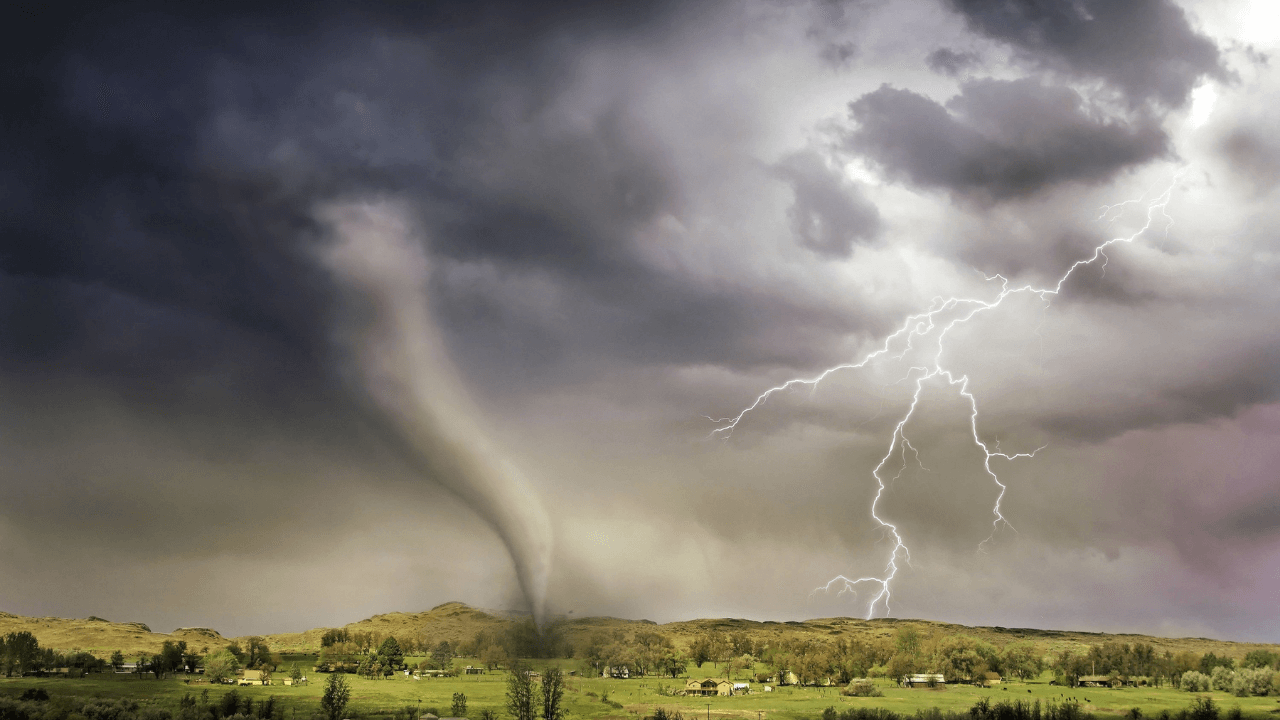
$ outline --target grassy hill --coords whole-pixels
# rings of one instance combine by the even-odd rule
[[[773,642],[790,636],[819,640],[890,639],[902,626],[913,626],[924,636],[966,634],[998,646],[1029,639],[1044,654],[1108,642],[1150,643],[1158,653],[1186,651],[1241,658],[1251,650],[1264,649],[1280,653],[1280,646],[1199,638],[1165,638],[1134,634],[1117,634],[996,627],[974,627],[923,620],[826,618],[797,622],[754,621],[741,619],[704,619],[658,624],[645,620],[593,617],[562,620],[562,630],[567,640],[578,647],[593,633],[633,635],[637,631],[659,632],[670,637],[677,646],[686,646],[697,636],[710,631],[725,633],[745,632],[757,642]],[[30,618],[0,612],[0,634],[23,630],[33,632],[41,646],[64,650],[82,649],[104,658],[117,648],[129,656],[157,652],[165,640],[184,640],[195,649],[215,649],[240,638],[228,638],[208,628],[182,628],[170,633],[155,633],[142,623],[112,622],[94,617],[84,619]],[[505,631],[528,616],[479,609],[451,601],[421,613],[391,612],[344,625],[350,631],[429,639],[433,643],[445,640],[455,644],[472,639],[480,630]],[[290,653],[318,652],[325,627],[298,633],[285,633],[263,636],[274,651]]]
[[[41,646],[64,651],[82,650],[104,658],[119,649],[128,657],[143,653],[154,653],[159,650],[165,640],[185,640],[189,646],[199,650],[205,647],[214,649],[225,646],[230,641],[214,630],[206,628],[181,628],[169,633],[154,633],[142,622],[113,622],[93,616],[83,619],[68,619],[49,617],[26,617],[0,612],[0,634],[27,631],[34,635]]]

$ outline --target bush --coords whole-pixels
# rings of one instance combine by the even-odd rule
[[[1185,672],[1182,676],[1179,684],[1180,688],[1189,692],[1208,692],[1210,689],[1210,677],[1198,671],[1191,670]]]
[[[1220,665],[1213,668],[1210,675],[1211,685],[1214,690],[1225,691],[1230,691],[1236,675],[1235,671]]]
[[[44,688],[29,688],[20,695],[19,699],[23,701],[46,701],[50,698],[47,692]]]
[[[1258,668],[1237,671],[1232,679],[1231,692],[1237,696],[1242,697],[1253,695],[1263,696],[1268,694],[1271,688],[1273,672],[1268,668]]]
[[[841,695],[856,697],[879,697],[884,694],[876,687],[872,681],[865,679],[856,679],[847,684],[849,685],[841,690]]]
[[[1219,710],[1211,697],[1207,696],[1200,696],[1194,699],[1187,712],[1190,720],[1218,720],[1219,714]]]

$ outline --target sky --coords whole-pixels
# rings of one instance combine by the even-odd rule
[[[158,630],[205,625],[229,635],[294,631],[451,602],[572,617],[801,619],[847,615],[1280,642],[1280,202],[1280,10],[1267,0],[738,0],[714,2],[534,2],[107,4],[7,10],[0,157],[0,609],[17,614],[141,621]],[[771,388],[866,359],[870,361],[758,398]],[[845,592],[828,580],[888,576]]]

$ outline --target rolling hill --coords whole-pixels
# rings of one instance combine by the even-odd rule
[[[1041,653],[1055,653],[1066,648],[1081,648],[1105,642],[1150,643],[1158,653],[1187,651],[1239,658],[1255,648],[1280,653],[1280,645],[1237,642],[1204,638],[1166,638],[1135,634],[1114,634],[1022,628],[975,627],[924,620],[825,618],[796,622],[757,621],[741,619],[703,619],[657,624],[650,621],[600,617],[561,619],[561,629],[567,640],[577,646],[594,633],[632,635],[638,631],[660,632],[670,637],[677,646],[687,646],[696,636],[708,632],[747,632],[756,642],[772,642],[789,636],[824,640],[892,638],[901,626],[913,626],[923,635],[966,634],[998,646],[1015,641],[1031,640]],[[169,633],[156,633],[140,622],[110,622],[96,617],[77,619],[24,617],[0,612],[0,634],[23,630],[33,632],[41,646],[64,650],[84,650],[104,658],[117,648],[129,656],[157,651],[165,640],[184,640],[196,650],[215,649],[242,638],[228,638],[209,628],[181,628]],[[528,616],[479,609],[451,601],[421,613],[391,612],[344,625],[346,630],[427,639],[433,644],[443,640],[456,644],[471,639],[481,630],[507,630]],[[298,633],[284,633],[262,636],[275,652],[306,653],[319,651],[325,627]]]

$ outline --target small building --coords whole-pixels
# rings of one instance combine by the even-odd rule
[[[243,686],[264,685],[271,685],[270,675],[261,670],[245,670],[239,679],[238,684]]]
[[[1087,675],[1079,677],[1078,681],[1078,685],[1082,687],[1110,687],[1122,684],[1118,678],[1113,678],[1107,675]]]
[[[629,679],[629,667],[624,665],[625,666],[604,666],[601,677],[605,678],[622,679]]]
[[[931,687],[944,685],[945,681],[944,676],[939,673],[922,673],[904,676],[901,681],[901,685],[908,688]]]
[[[467,665],[464,669],[464,674],[468,675],[483,674],[487,671],[483,666],[477,667],[471,665]]]
[[[999,673],[992,671],[987,672],[976,675],[973,680],[973,684],[984,687],[989,687],[1002,684],[1002,677]]]
[[[750,694],[750,687],[748,683],[733,683],[731,690],[733,696]]]

